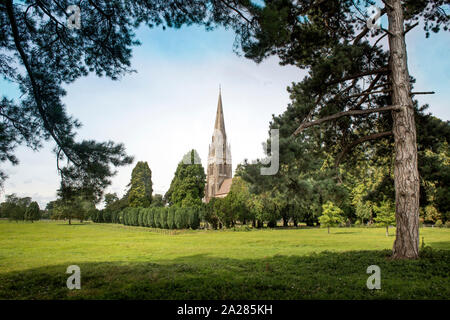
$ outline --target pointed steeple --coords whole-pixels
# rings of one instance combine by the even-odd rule
[[[225,139],[226,136],[225,131],[224,117],[222,105],[221,90],[220,85],[219,87],[219,93],[218,104],[217,108],[215,124],[214,128],[216,131],[216,129],[220,131]]]

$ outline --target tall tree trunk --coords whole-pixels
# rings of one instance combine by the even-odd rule
[[[419,179],[417,157],[416,131],[413,107],[409,74],[407,64],[407,56],[404,29],[403,7],[400,0],[388,0],[387,5],[387,12],[389,24],[389,39],[391,80],[392,88],[392,104],[402,106],[401,110],[392,112],[395,143],[395,158],[394,175],[396,195],[396,237],[393,248],[393,257],[397,259],[413,259],[418,258],[419,242]]]

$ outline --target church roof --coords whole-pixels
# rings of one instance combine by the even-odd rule
[[[223,138],[227,137],[226,136],[225,130],[224,117],[222,105],[221,90],[219,90],[218,106],[217,107],[215,124],[214,129],[217,130],[221,131]]]
[[[218,191],[215,195],[217,196],[229,194],[230,190],[232,183],[232,178],[226,178],[222,183]]]

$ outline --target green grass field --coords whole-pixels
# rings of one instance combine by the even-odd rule
[[[414,261],[392,261],[389,256],[396,230],[390,229],[392,236],[386,237],[383,228],[334,228],[329,235],[326,229],[286,229],[247,231],[184,231],[173,234],[166,234],[145,228],[108,224],[96,224],[90,223],[69,225],[64,222],[54,222],[20,223],[0,221],[0,299],[448,299],[450,295],[450,229],[422,228],[420,232],[428,248],[422,252],[422,259]],[[368,290],[366,286],[366,268],[374,264],[381,267],[381,290]],[[69,290],[66,286],[66,268],[70,265],[78,265],[81,269],[81,290]]]

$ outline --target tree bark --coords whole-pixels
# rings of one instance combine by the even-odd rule
[[[392,88],[392,104],[402,106],[400,110],[392,110],[393,124],[393,130],[395,141],[395,155],[394,176],[396,196],[396,237],[393,248],[393,259],[413,259],[418,258],[419,250],[419,179],[417,159],[416,129],[415,124],[413,103],[411,97],[411,88],[407,62],[407,56],[404,32],[404,21],[402,4],[400,0],[390,0],[387,9],[389,28],[390,68],[391,72],[390,77]]]
[[[389,226],[386,226],[386,236],[389,237]]]

